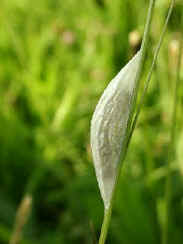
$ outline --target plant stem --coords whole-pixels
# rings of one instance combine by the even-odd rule
[[[99,244],[105,244],[109,227],[110,222],[112,213],[112,209],[114,200],[115,192],[116,194],[117,186],[119,181],[121,169],[127,152],[129,139],[128,140],[129,134],[128,132],[125,139],[123,147],[124,147],[124,149],[121,153],[120,158],[120,162],[117,171],[117,175],[115,181],[114,190],[113,190],[110,204],[109,208],[105,209],[104,214],[104,218],[103,222],[100,236],[99,240]],[[141,50],[141,60],[138,71],[137,70],[136,81],[136,89],[134,92],[134,98],[132,102],[133,103],[135,104],[136,100],[137,92],[139,86],[140,80],[141,75],[144,64],[145,57],[147,48],[148,38],[149,40],[149,35],[152,19],[155,2],[155,0],[150,0],[147,18],[144,33]],[[127,131],[129,131],[129,130],[131,123],[131,116],[130,117],[130,118],[128,122]],[[132,115],[133,111],[131,111],[131,115]]]
[[[104,214],[104,218],[102,226],[101,233],[99,241],[99,244],[104,244],[107,236],[109,224],[110,222],[112,211],[112,203],[109,208],[110,209],[106,209]]]
[[[171,0],[171,3],[169,9],[162,32],[156,48],[155,51],[152,64],[149,72],[148,75],[142,95],[140,99],[139,105],[138,105],[136,113],[133,120],[131,130],[130,129],[129,141],[130,141],[138,119],[142,106],[144,102],[145,96],[147,92],[151,79],[153,71],[155,67],[156,63],[159,53],[161,47],[165,34],[170,17],[171,16],[175,1],[176,0]]]
[[[167,165],[167,173],[165,185],[165,204],[166,202],[165,209],[165,222],[162,235],[162,244],[167,244],[168,242],[169,234],[168,236],[169,230],[169,224],[171,205],[172,192],[171,179],[171,165],[170,165],[173,160],[175,151],[175,136],[176,128],[177,112],[178,96],[178,92],[180,81],[180,74],[181,62],[182,46],[182,42],[180,39],[179,46],[179,53],[177,63],[176,75],[175,80],[175,88],[173,102],[173,108],[171,126],[170,136],[169,155]]]
[[[137,93],[139,87],[141,75],[144,67],[145,58],[146,54],[148,41],[149,41],[150,29],[153,15],[155,3],[156,0],[150,0],[148,12],[145,28],[143,37],[142,41],[141,50],[141,61],[139,65],[139,68],[137,72],[136,79],[136,90],[135,92]]]
[[[13,232],[11,237],[10,240],[9,244],[18,244],[20,242],[23,230],[23,228],[27,221],[31,210],[32,201],[32,197],[30,195],[26,194],[22,200],[16,213],[16,218]]]

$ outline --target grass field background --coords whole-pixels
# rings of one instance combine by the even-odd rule
[[[107,84],[138,49],[129,40],[132,32],[142,37],[149,1],[112,0],[69,0],[65,1],[41,0],[0,0],[0,6],[0,243],[5,244],[9,243],[14,227],[16,212],[25,194],[31,195],[33,199],[29,217],[24,229],[21,244],[94,244],[99,235],[103,216],[103,207],[93,167],[89,141],[90,137],[90,120],[98,100]],[[183,29],[182,15],[183,11],[183,0],[177,0],[148,92],[125,162],[116,198],[107,244],[160,244],[164,224],[165,194],[165,183],[170,147],[170,134],[173,98],[176,77],[177,41]],[[176,142],[175,149],[171,162],[171,198],[169,236],[169,243],[180,244],[183,238],[183,85],[182,78],[178,92],[178,111],[176,123]],[[170,1],[157,0],[142,83],[143,84],[152,60],[153,51],[160,35]],[[181,76],[183,79],[183,65],[181,65]]]

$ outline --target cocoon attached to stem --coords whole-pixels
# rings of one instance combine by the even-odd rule
[[[101,194],[104,202],[105,210],[105,216],[112,211],[107,211],[112,205],[111,200],[112,200],[114,191],[118,180],[119,172],[121,168],[117,166],[122,164],[121,155],[125,158],[127,144],[126,143],[129,131],[128,130],[131,126],[131,120],[134,109],[140,78],[142,71],[145,56],[146,52],[149,33],[155,2],[155,0],[150,0],[149,8],[147,18],[141,49],[118,74],[109,84],[98,103],[95,110],[91,123],[91,144],[92,152],[96,174]]]
[[[108,85],[97,105],[91,123],[91,145],[95,169],[100,191],[105,205],[104,218],[99,240],[99,244],[104,244],[107,236],[111,216],[114,197],[120,175],[121,167],[126,155],[129,143],[135,127],[136,123],[150,80],[165,32],[169,18],[171,14],[175,0],[171,0],[170,6],[163,30],[155,52],[152,64],[140,102],[137,109],[136,115],[133,117],[139,85],[145,58],[149,36],[155,2],[157,0],[149,0],[149,7],[141,49]]]
[[[141,58],[141,51],[139,51],[127,64],[108,85],[100,99],[96,107],[91,123],[91,145],[95,169],[100,190],[104,203],[106,209],[109,207],[117,173],[117,167],[119,163],[121,151],[123,150],[123,144],[127,131],[127,124],[129,119],[133,104],[133,96],[137,85],[136,80],[137,71],[138,71]]]

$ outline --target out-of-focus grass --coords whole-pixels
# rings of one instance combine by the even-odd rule
[[[33,208],[29,221],[25,227],[22,243],[60,243],[92,243],[99,233],[103,215],[103,208],[92,164],[89,142],[89,132],[91,115],[103,90],[110,80],[128,60],[131,53],[131,48],[128,41],[129,33],[135,29],[142,34],[148,1],[139,1],[119,0],[111,1],[103,0],[63,1],[41,0],[37,1],[15,0],[1,0],[0,9],[0,146],[0,243],[8,243],[14,223],[16,211],[24,194],[29,191],[33,196]],[[109,236],[108,243],[122,243],[126,244],[149,243],[155,244],[160,243],[161,233],[164,217],[163,213],[164,205],[164,182],[166,175],[167,152],[168,148],[171,122],[172,104],[172,97],[175,81],[175,57],[171,45],[173,39],[177,38],[177,34],[183,27],[180,21],[183,9],[182,1],[178,0],[169,25],[165,40],[150,87],[148,95],[130,146],[116,200]],[[170,243],[180,243],[183,238],[183,184],[182,180],[183,118],[182,114],[183,96],[182,83],[179,93],[180,100],[178,110],[176,142],[177,148],[175,159],[172,163],[172,180],[173,188],[170,234]],[[158,39],[168,7],[168,2],[164,0],[158,0],[155,12],[146,66],[145,75],[151,62],[153,48]]]

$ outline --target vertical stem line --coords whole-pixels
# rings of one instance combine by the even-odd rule
[[[172,13],[175,1],[176,0],[171,0],[171,3],[169,9],[161,35],[156,48],[155,51],[151,67],[147,77],[142,95],[140,99],[139,105],[138,105],[136,113],[133,120],[131,128],[129,138],[129,142],[131,138],[137,122],[141,109],[144,102],[145,96],[147,92],[151,79],[153,71],[155,67],[156,63],[159,53],[161,47],[165,34],[170,17]]]
[[[142,41],[141,50],[141,63],[140,61],[138,72],[137,70],[136,81],[137,86],[136,89],[136,93],[137,93],[140,82],[140,78],[143,70],[145,59],[147,48],[148,40],[149,42],[150,29],[152,21],[153,14],[154,10],[155,2],[157,0],[150,0],[150,2],[148,12],[145,28],[143,37]]]
[[[111,217],[112,211],[112,203],[109,208],[110,209],[105,209],[104,216],[104,218],[102,226],[101,233],[99,241],[99,244],[104,244],[106,239],[109,225]]]
[[[109,208],[106,208],[104,212],[104,218],[103,222],[100,236],[99,240],[99,244],[105,244],[105,243],[107,236],[110,222],[112,213],[112,209],[114,200],[114,198],[119,180],[122,166],[127,153],[128,145],[129,139],[128,141],[129,134],[129,130],[131,123],[131,115],[130,118],[128,122],[127,131],[127,135],[124,142],[124,149],[121,153],[117,171],[117,175],[115,181],[114,190],[113,190]],[[133,103],[135,104],[137,95],[137,91],[139,86],[141,74],[142,74],[142,70],[144,65],[145,58],[147,47],[147,42],[148,44],[150,30],[155,2],[157,0],[150,0],[146,23],[144,33],[141,49],[141,59],[137,73],[135,81],[136,85],[136,89],[134,92],[134,98],[132,102]],[[133,109],[130,114],[132,115],[133,113]]]
[[[162,235],[162,244],[168,244],[169,234],[169,227],[171,208],[172,188],[171,183],[171,165],[170,165],[174,157],[175,149],[175,140],[176,126],[177,112],[178,96],[178,92],[180,81],[180,72],[181,64],[182,44],[182,40],[180,40],[179,45],[179,51],[177,63],[176,75],[175,82],[175,86],[173,102],[173,109],[171,123],[170,139],[169,152],[167,166],[167,173],[165,185],[165,211],[165,222]]]
[[[144,33],[142,41],[142,44],[140,49],[141,53],[141,58],[138,70],[136,76],[135,81],[136,87],[135,85],[134,95],[132,99],[132,104],[133,104],[130,114],[129,122],[130,123],[128,123],[131,127],[132,119],[134,113],[137,97],[137,93],[139,89],[140,81],[140,80],[144,66],[146,53],[149,39],[150,31],[151,24],[154,10],[155,2],[157,0],[150,0],[150,2],[147,17]],[[131,137],[130,135],[129,139]]]
[[[22,200],[16,213],[16,218],[14,227],[12,235],[10,239],[9,244],[19,244],[21,240],[23,229],[23,228],[27,221],[31,210],[32,202],[32,197],[30,195],[26,194],[24,198]]]

